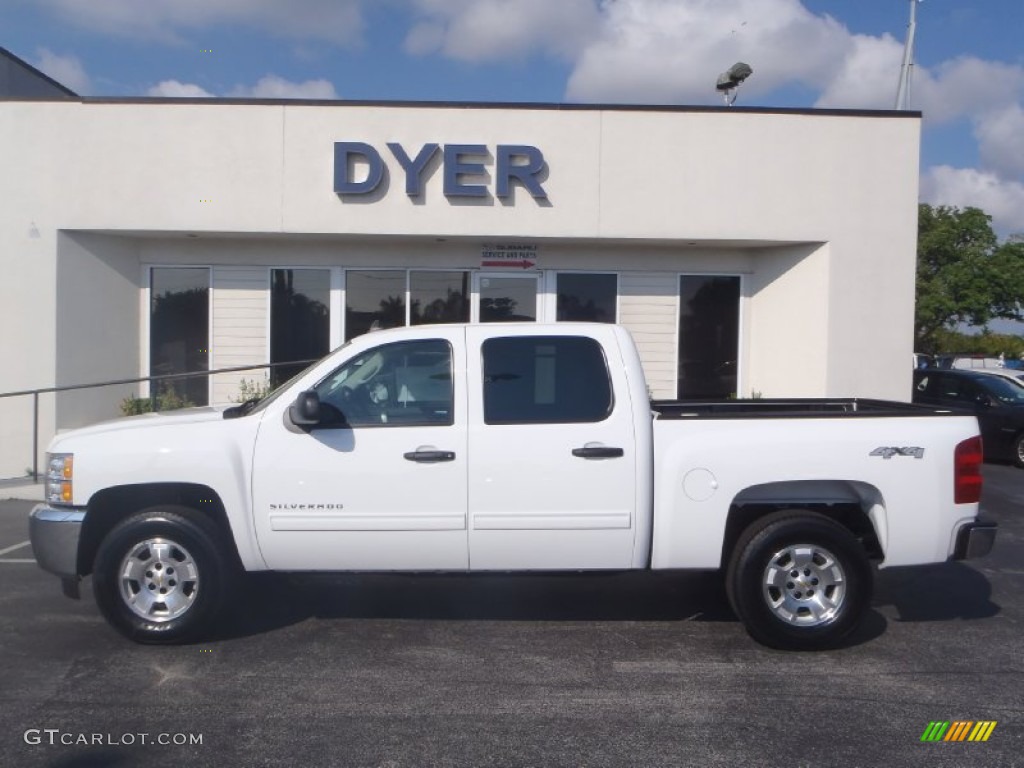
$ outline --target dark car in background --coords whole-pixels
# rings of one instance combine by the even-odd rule
[[[973,413],[978,419],[983,439],[986,460],[1010,460],[1019,467],[1024,467],[1024,387],[1005,378],[964,370],[928,368],[914,371],[913,402]]]

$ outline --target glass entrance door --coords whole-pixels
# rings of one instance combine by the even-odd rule
[[[539,316],[539,274],[513,275],[486,273],[476,273],[474,282],[473,322],[536,322]]]

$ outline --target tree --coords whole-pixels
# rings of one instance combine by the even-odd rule
[[[979,208],[960,208],[920,204],[919,211],[915,328],[915,350],[928,353],[941,352],[942,330],[951,330],[961,324],[984,327],[995,318],[1024,320],[1024,243],[1008,241],[1000,245],[990,223],[992,219]]]

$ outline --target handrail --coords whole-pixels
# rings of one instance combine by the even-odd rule
[[[4,393],[0,393],[0,399],[10,397],[33,396],[33,447],[32,472],[33,482],[38,482],[39,476],[38,465],[39,395],[67,391],[145,382],[181,380],[219,374],[273,368],[285,366],[306,365],[316,362],[317,359],[309,359],[283,362],[260,364],[174,374],[164,374],[153,376],[111,380],[100,382],[40,388]]]

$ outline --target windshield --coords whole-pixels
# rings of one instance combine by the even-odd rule
[[[988,394],[996,399],[1001,403],[1009,405],[1024,405],[1024,386],[1010,379],[992,377],[992,380],[986,380],[983,385]]]

